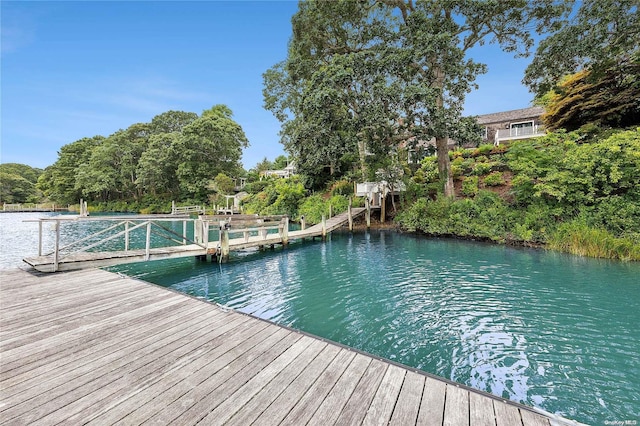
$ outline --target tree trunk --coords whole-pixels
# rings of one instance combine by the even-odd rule
[[[362,181],[365,182],[366,180],[366,142],[363,140],[359,140],[358,143],[358,149],[359,157],[360,169],[362,176]]]
[[[455,194],[454,191],[453,177],[451,171],[448,149],[448,137],[437,137],[436,142],[439,175],[440,179],[443,183],[444,189],[444,196],[453,198]]]
[[[454,198],[454,192],[453,177],[451,171],[450,162],[448,152],[448,134],[436,136],[436,144],[439,176],[443,184],[445,197]],[[439,66],[434,66],[435,82],[435,86],[438,90],[438,95],[436,101],[436,106],[440,111],[444,110],[444,85],[445,77],[444,70]]]

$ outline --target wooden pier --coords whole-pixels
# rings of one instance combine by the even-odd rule
[[[0,360],[0,423],[10,425],[103,424],[256,425],[435,425],[548,426],[558,424],[576,424],[493,396],[290,329],[134,279],[95,269],[55,274],[42,274],[17,269],[0,271]]]
[[[249,228],[236,228],[229,226],[232,222],[228,222],[204,218],[192,219],[185,217],[168,216],[106,217],[57,217],[34,220],[39,223],[40,242],[42,240],[43,224],[52,222],[56,233],[54,250],[50,253],[43,254],[42,241],[39,245],[38,255],[25,258],[25,262],[40,272],[55,272],[109,266],[146,261],[186,257],[201,257],[212,256],[223,263],[228,259],[230,252],[265,246],[286,245],[291,241],[319,237],[323,238],[332,231],[346,225],[352,225],[354,219],[365,214],[369,223],[370,208],[349,208],[349,210],[318,224],[299,231],[288,231],[288,218],[276,225],[265,224]],[[113,221],[115,224],[92,235],[60,248],[60,225],[74,221]],[[146,229],[146,246],[142,249],[129,249],[129,234],[136,229]],[[101,244],[117,238],[125,239],[124,250],[90,251]],[[150,242],[152,232],[164,232],[166,239],[172,244],[162,247],[152,247]],[[164,222],[183,221],[183,235],[175,234],[160,225]],[[220,240],[209,241],[209,231],[212,226],[219,230]],[[189,239],[186,234],[186,221],[193,221],[194,237]],[[93,238],[97,238],[97,242],[81,246],[75,243],[85,243]],[[121,231],[111,235],[104,233],[120,227]],[[228,220],[232,220],[233,216],[227,216]],[[109,237],[101,237],[103,233]]]

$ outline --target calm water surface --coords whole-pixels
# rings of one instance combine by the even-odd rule
[[[447,240],[437,240],[385,232],[347,234],[334,233],[328,242],[293,243],[289,249],[239,254],[224,266],[185,259],[124,266],[113,269],[320,336],[517,401],[593,425],[640,420],[640,264],[586,259],[557,253]],[[2,265],[6,265],[7,253],[2,245]],[[18,228],[2,228],[3,237]],[[32,238],[28,232],[15,239]],[[27,224],[34,228],[37,242],[37,224]]]

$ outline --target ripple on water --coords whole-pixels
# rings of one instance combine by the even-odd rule
[[[284,324],[499,395],[594,425],[612,419],[626,419],[640,407],[640,329],[640,265],[586,260],[547,252],[461,242],[411,237],[384,232],[348,235],[335,234],[325,243],[301,243],[291,250],[244,254],[242,260],[221,266],[188,262],[176,263],[161,272],[142,269],[146,279]]]

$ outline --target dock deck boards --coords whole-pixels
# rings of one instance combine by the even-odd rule
[[[5,424],[164,424],[297,425],[301,424],[380,425],[493,425],[550,426],[550,418],[517,404],[506,403],[497,398],[295,331],[137,280],[101,270],[94,269],[47,275],[20,270],[0,271],[0,423]]]

